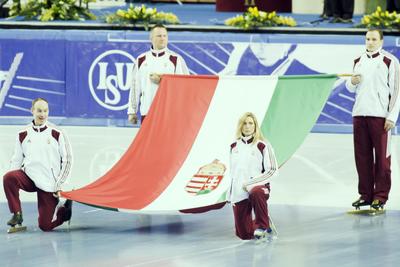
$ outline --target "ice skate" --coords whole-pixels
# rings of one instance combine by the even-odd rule
[[[386,205],[383,202],[377,199],[376,199],[372,202],[371,207],[371,215],[377,215],[385,213],[384,205]]]
[[[355,210],[346,212],[349,214],[360,215],[367,215],[372,216],[379,215],[385,213],[384,207],[384,203],[378,200],[375,200],[371,203],[368,202],[361,199],[359,199],[353,203],[353,206],[357,209]],[[360,209],[360,207],[364,206],[368,206],[369,205],[371,206],[367,209]]]
[[[271,241],[273,240],[273,232],[271,228],[265,229],[264,229],[259,228],[254,231],[254,238],[257,244],[264,242]]]
[[[372,204],[368,201],[364,200],[361,198],[360,198],[351,204],[353,205],[351,206],[355,207],[356,210],[360,210],[360,207],[364,206],[368,206]]]
[[[6,232],[10,233],[14,233],[19,232],[26,231],[27,227],[26,226],[22,226],[23,219],[21,212],[14,213],[12,217],[6,224],[12,227]]]

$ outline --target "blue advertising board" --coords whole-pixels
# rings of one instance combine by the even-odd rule
[[[38,35],[32,30],[11,30],[0,32],[0,118],[30,117],[31,101],[39,96],[49,100],[51,116],[74,119],[126,120],[129,91],[132,83],[132,73],[136,57],[150,48],[147,32],[106,31],[91,32],[83,31],[46,31]],[[180,33],[170,32],[169,49],[178,53],[185,59],[191,74],[224,75],[289,75],[331,73],[351,73],[353,60],[364,51],[364,36],[351,37],[321,36],[318,40],[317,36],[298,35],[191,33]],[[351,111],[354,101],[354,95],[348,92],[344,86],[345,78],[339,78],[326,105],[319,118],[317,124],[322,125],[351,125]],[[385,38],[385,49],[400,57],[397,37]]]

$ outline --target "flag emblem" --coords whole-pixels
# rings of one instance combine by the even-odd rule
[[[216,159],[211,163],[204,166],[199,169],[197,173],[193,175],[192,179],[188,182],[185,188],[186,192],[193,195],[201,195],[209,193],[218,187],[222,180],[226,169],[225,165],[220,162],[220,161]]]

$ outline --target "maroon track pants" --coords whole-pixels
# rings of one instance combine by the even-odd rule
[[[15,170],[9,172],[4,175],[3,184],[4,189],[8,202],[9,208],[11,213],[22,212],[21,203],[19,197],[19,190],[21,189],[27,192],[37,192],[38,208],[39,215],[38,220],[39,228],[44,231],[49,231],[60,225],[64,222],[65,215],[65,207],[60,207],[57,211],[57,218],[53,221],[52,221],[55,210],[59,200],[53,196],[53,193],[44,191],[36,187],[33,181],[21,170]]]
[[[390,140],[388,137],[391,134],[384,130],[385,118],[357,116],[353,118],[354,143],[355,161],[359,179],[358,191],[362,199],[369,201],[377,199],[384,203],[387,201],[391,185],[391,157],[387,154]]]
[[[267,201],[269,198],[269,187],[263,185],[254,187],[249,193],[249,198],[236,203],[233,205],[233,209],[235,222],[236,235],[240,238],[245,240],[248,239],[253,239],[253,234],[255,229],[259,228],[266,229],[270,228],[269,221],[268,208]],[[253,222],[252,216],[252,212],[254,209],[255,219]]]

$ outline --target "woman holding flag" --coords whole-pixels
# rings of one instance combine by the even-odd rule
[[[230,173],[232,182],[228,196],[228,201],[232,202],[235,221],[236,235],[242,239],[260,239],[269,235],[272,231],[270,226],[267,201],[269,199],[270,191],[269,179],[277,174],[278,167],[274,152],[270,143],[263,138],[257,119],[253,113],[247,112],[239,119],[236,134],[236,141],[231,144],[230,155]],[[252,214],[253,210],[255,215],[255,220],[253,223]]]

